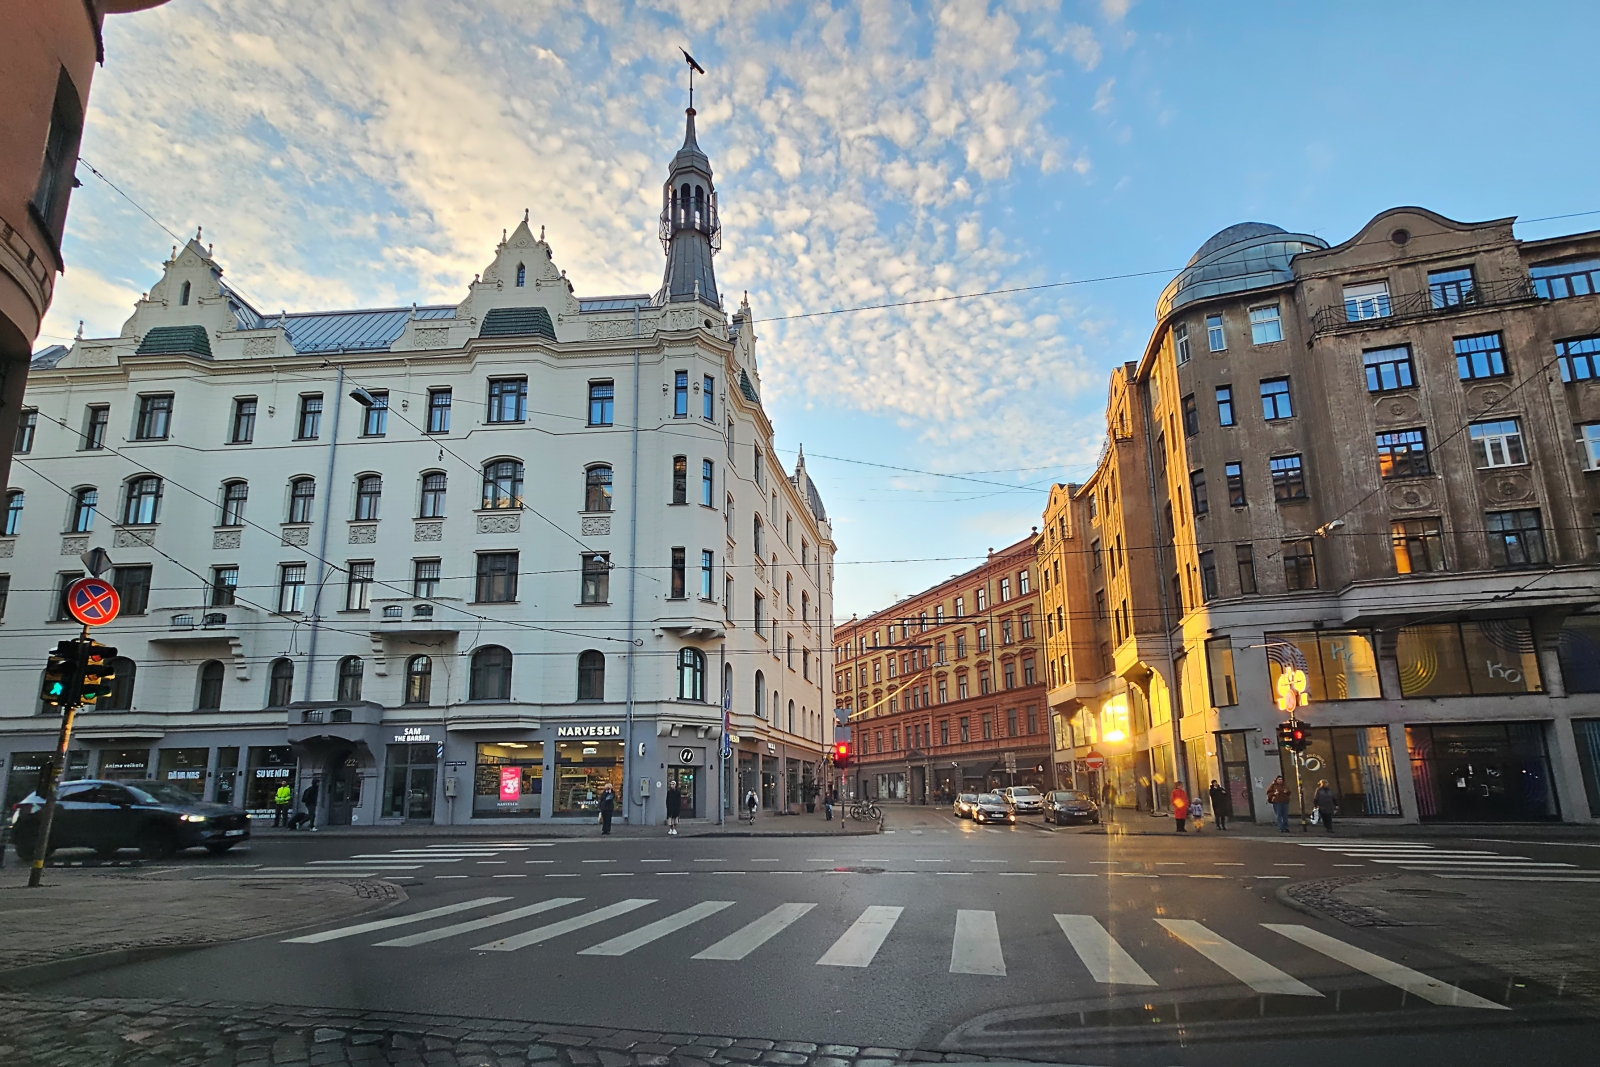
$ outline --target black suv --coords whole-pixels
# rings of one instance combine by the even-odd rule
[[[243,810],[227,805],[201,802],[190,793],[170,783],[148,780],[122,781],[84,780],[62,783],[51,835],[50,850],[79,847],[92,849],[104,859],[124,848],[137,848],[146,858],[165,858],[183,849],[202,846],[217,855],[250,838],[248,817]],[[11,813],[11,837],[23,859],[32,860],[46,798],[35,791],[21,801]]]

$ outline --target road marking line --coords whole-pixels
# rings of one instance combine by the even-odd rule
[[[864,968],[869,966],[903,911],[900,906],[869,906],[816,963],[820,965]]]
[[[596,910],[520,934],[481,945],[472,947],[474,951],[512,951],[539,943],[628,913],[654,903],[653,899],[631,898]]]
[[[1333,864],[1333,867],[1338,868],[1360,868],[1365,866],[1365,864],[1355,863],[1357,864]]]
[[[1252,876],[1260,880],[1286,880],[1291,876],[1283,875],[1271,875],[1261,874]]]
[[[655,858],[645,858],[647,859],[642,859],[638,862],[645,863],[668,863],[673,862],[669,859]]]
[[[1116,876],[1142,878],[1158,878],[1158,874],[1148,873],[1112,871],[1106,872],[1108,876]]]
[[[1261,924],[1266,928],[1282,935],[1310,949],[1434,1004],[1502,1010],[1510,1010],[1507,1006],[1481,997],[1302,925],[1294,924]]]
[[[1244,866],[1245,864],[1241,862],[1223,861],[1215,861],[1212,865],[1221,866]]]
[[[580,862],[587,864],[616,863],[616,859],[585,859]]]
[[[434,876],[436,880],[445,879],[466,879],[470,876],[464,875],[438,875]]]
[[[505,865],[509,861],[499,860],[479,860],[475,862],[479,865]]]
[[[307,865],[298,867],[260,867],[262,871],[326,870],[328,866],[340,866],[353,870],[420,870],[423,865],[419,863],[410,864],[337,861],[311,861]],[[325,864],[320,868],[311,866],[318,863]]]
[[[1321,993],[1274,966],[1216,934],[1200,923],[1192,920],[1157,918],[1156,922],[1178,939],[1257,992],[1297,996],[1322,997]]]
[[[1056,920],[1082,962],[1096,981],[1103,984],[1120,984],[1153,986],[1158,985],[1111,936],[1092,915],[1055,914]]]
[[[525,873],[499,873],[492,876],[494,878],[525,878],[529,876]]]
[[[1100,875],[1090,872],[1092,873],[1060,873],[1058,877],[1079,878],[1092,878],[1097,877]]]
[[[684,910],[608,940],[579,951],[578,955],[621,956],[732,906],[734,901],[703,901]]]
[[[313,864],[327,864],[348,863],[361,860],[374,860],[387,863],[400,862],[433,862],[448,863],[459,862],[459,858],[451,856],[439,856],[431,854],[424,856],[400,856],[391,854],[359,854],[347,860],[334,860],[308,861]]]
[[[600,877],[631,877],[635,876],[635,872],[605,872],[600,875]]]
[[[695,858],[692,862],[699,862],[716,863],[729,862],[724,858]]]
[[[752,862],[770,862],[774,863],[781,861],[776,858],[755,858],[749,861]]]
[[[964,871],[937,871],[931,872],[937,875],[958,876],[976,876],[976,872]]]
[[[785,903],[696,954],[691,958],[714,960],[741,960],[816,907],[816,903]]]
[[[960,909],[957,913],[949,973],[1006,976],[1006,971],[999,937],[995,911]]]
[[[1219,874],[1197,873],[1193,873],[1185,875],[1172,875],[1175,876],[1186,876],[1191,878],[1204,879],[1225,879],[1229,876]]]
[[[674,871],[655,871],[656,876],[686,876],[692,873],[686,871],[682,872]]]
[[[1489,860],[1395,860],[1379,859],[1372,862],[1378,863],[1402,865],[1413,867],[1437,867],[1444,868],[1457,867],[1461,868],[1476,867],[1488,868],[1493,867],[1513,869],[1518,868],[1544,869],[1557,868],[1576,868],[1575,864],[1559,862],[1547,862],[1512,860],[1501,861]]]
[[[1542,877],[1534,875],[1458,874],[1443,874],[1435,873],[1435,877],[1457,880],[1466,879],[1553,883],[1600,883],[1600,877]]]
[[[721,870],[710,872],[714,875],[742,875],[753,872],[739,871],[726,871]]]
[[[553,864],[558,861],[547,859],[534,859],[532,860],[528,860],[522,861],[526,864],[532,865],[537,864]]]
[[[1156,866],[1170,865],[1187,865],[1187,861],[1157,861]]]
[[[472,932],[580,902],[583,898],[557,897],[529,905],[471,920],[377,943],[374,947],[409,947],[433,942],[461,934]]]
[[[969,862],[978,863],[983,863],[1002,864],[1009,861],[1002,859],[973,859]]]
[[[377,920],[308,935],[287,939],[282,943],[316,944],[382,929],[415,923],[505,901],[513,898],[501,896],[491,896],[457,903],[389,919]]]
[[[548,873],[543,876],[549,878],[575,878],[581,876],[576,873]]]
[[[1046,860],[1035,859],[1028,861],[1033,864],[1064,864],[1068,861],[1062,860]]]
[[[919,858],[913,860],[913,862],[924,863],[934,863],[945,862],[943,859],[925,859]],[[1036,862],[1047,862],[1045,861],[1033,861]]]
[[[1305,863],[1274,863],[1273,866],[1278,867],[1304,867]]]

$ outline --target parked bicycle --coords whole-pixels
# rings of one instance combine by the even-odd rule
[[[882,821],[882,812],[876,805],[865,801],[857,801],[849,808],[849,814],[852,819],[861,820]]]

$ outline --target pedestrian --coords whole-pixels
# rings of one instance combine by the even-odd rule
[[[600,819],[602,827],[602,834],[608,836],[611,832],[612,824],[616,803],[616,795],[611,785],[607,783],[604,788],[599,801]]]
[[[1103,820],[1110,823],[1114,818],[1116,793],[1112,783],[1108,780],[1104,783],[1101,793],[1101,811]]]
[[[274,828],[283,827],[290,821],[290,810],[293,798],[292,788],[286,780],[281,782],[274,795]]]
[[[1283,833],[1289,833],[1288,811],[1290,794],[1282,775],[1276,777],[1268,787],[1266,793],[1266,799],[1274,810],[1278,832]]]
[[[832,821],[835,801],[835,791],[831,786],[827,791],[824,798],[825,821]]]
[[[667,831],[668,835],[676,836],[678,832],[678,824],[681,808],[681,794],[676,783],[669,785],[665,798],[666,806]]]
[[[752,788],[747,791],[744,803],[749,819],[753,824],[756,814],[759,804],[759,800],[755,790]]]
[[[1176,832],[1181,833],[1187,832],[1186,825],[1190,804],[1190,798],[1182,782],[1177,782],[1171,791],[1170,796],[1171,811],[1176,823]]]
[[[298,829],[302,826],[308,825],[312,831],[316,831],[315,818],[317,801],[319,794],[318,780],[313,778],[310,784],[301,794],[301,801],[305,810],[295,814],[290,823],[290,829]]]
[[[1313,798],[1313,803],[1320,821],[1326,832],[1330,834],[1334,832],[1333,823],[1334,817],[1338,812],[1337,799],[1326,780],[1319,780],[1317,789]]]
[[[1226,821],[1231,812],[1231,799],[1227,791],[1217,780],[1213,779],[1208,790],[1213,819],[1218,830],[1226,830]]]

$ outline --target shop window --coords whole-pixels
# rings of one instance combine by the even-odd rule
[[[1298,758],[1301,764],[1301,778],[1305,781],[1304,802],[1308,814],[1317,783],[1325,780],[1334,794],[1342,814],[1346,816],[1399,816],[1401,812],[1387,727],[1312,728],[1308,730],[1308,747]],[[1279,749],[1280,771],[1291,784],[1295,779],[1295,754],[1286,749]],[[1291,805],[1298,807],[1299,799],[1291,794]]]
[[[284,784],[295,785],[296,763],[293,748],[285,746],[250,747],[248,754],[244,807],[253,816],[270,818],[274,812],[274,797],[279,786]]]
[[[1313,706],[1323,701],[1378,699],[1382,698],[1372,634],[1362,631],[1335,631],[1270,632],[1265,639],[1269,670],[1269,694],[1275,698],[1278,675],[1287,669],[1300,669],[1306,672],[1308,694]]]
[[[619,741],[590,740],[557,742],[555,763],[556,787],[553,814],[582,816],[593,822],[597,816],[605,787],[609,785],[616,795],[619,811],[626,796],[623,779],[623,743]]]
[[[476,747],[472,814],[474,818],[540,817],[544,780],[544,742],[508,742],[480,743]]]
[[[210,752],[209,748],[187,748],[162,749],[158,752],[157,779],[182,789],[198,800],[203,798],[206,786],[206,778]]]
[[[1528,619],[1494,619],[1430,624],[1401,628],[1395,648],[1402,691],[1404,697],[1428,697],[1530,693],[1544,691],[1531,627]]]
[[[1559,819],[1560,815],[1546,743],[1546,724],[1537,722],[1509,723],[1480,723],[1406,727],[1406,735],[1420,819],[1447,821],[1534,821]]]

